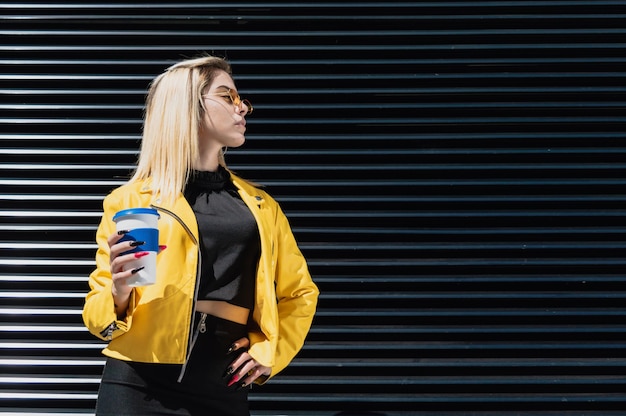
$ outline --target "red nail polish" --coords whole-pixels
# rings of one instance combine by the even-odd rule
[[[159,251],[162,251],[166,249],[168,247],[165,245],[159,245]]]
[[[236,383],[239,379],[239,375],[235,374],[232,378],[230,382],[228,383],[228,387],[229,387]]]
[[[139,253],[135,253],[134,256],[136,258],[140,258],[145,256],[149,254],[149,252],[137,252]]]

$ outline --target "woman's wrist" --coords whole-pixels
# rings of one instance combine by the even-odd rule
[[[123,294],[119,294],[114,285],[112,288],[112,294],[114,305],[114,309],[117,316],[120,320],[126,317],[128,307],[130,300],[132,289],[127,293]]]

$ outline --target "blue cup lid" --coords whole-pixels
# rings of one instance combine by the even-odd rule
[[[129,209],[121,210],[116,213],[113,218],[113,222],[119,220],[121,217],[129,215],[138,215],[142,214],[155,215],[159,218],[161,218],[157,210],[150,208],[131,208]]]

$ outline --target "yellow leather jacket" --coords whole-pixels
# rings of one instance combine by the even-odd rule
[[[87,295],[83,311],[83,320],[89,331],[96,336],[109,342],[102,354],[118,359],[141,362],[183,364],[182,375],[194,341],[194,322],[199,260],[198,230],[195,216],[190,206],[181,194],[172,205],[163,202],[154,193],[147,180],[124,185],[110,193],[103,202],[104,213],[96,235],[97,244],[96,267],[89,279],[90,291]],[[261,255],[257,270],[255,304],[252,316],[254,327],[249,329],[250,355],[263,365],[272,368],[271,378],[285,368],[301,348],[311,325],[319,292],[309,274],[306,262],[297,245],[287,220],[277,202],[266,193],[231,174],[232,179],[242,199],[250,209],[257,223],[261,240]],[[111,293],[112,280],[110,271],[108,237],[116,231],[112,218],[117,211],[134,207],[152,207],[159,211],[159,244],[168,248],[157,256],[157,284],[133,288],[126,317],[122,320],[117,319]]]

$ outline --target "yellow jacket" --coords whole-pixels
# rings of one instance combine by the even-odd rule
[[[123,185],[109,194],[103,202],[104,213],[96,235],[97,244],[96,267],[89,277],[90,291],[87,295],[83,311],[83,320],[89,332],[110,343],[102,352],[107,356],[123,360],[154,363],[186,364],[193,342],[193,322],[198,278],[199,237],[195,215],[182,194],[171,205],[161,201],[146,181]],[[261,240],[261,254],[256,277],[255,305],[252,316],[257,327],[249,330],[250,345],[249,352],[260,364],[272,368],[271,378],[285,368],[301,348],[308,332],[315,312],[319,291],[310,276],[305,260],[297,246],[286,217],[275,200],[266,193],[235,176],[231,175],[242,199],[250,209],[257,223]],[[168,248],[157,256],[157,284],[133,288],[126,317],[122,320],[117,319],[111,293],[112,280],[110,271],[108,237],[116,231],[112,218],[117,211],[136,207],[152,207],[159,211],[159,244]]]

